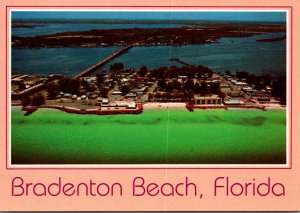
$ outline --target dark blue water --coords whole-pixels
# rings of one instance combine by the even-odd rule
[[[52,48],[30,49],[12,49],[12,72],[17,73],[36,74],[47,75],[55,73],[62,73],[67,76],[72,76],[90,66],[96,63],[106,56],[111,54],[119,49],[121,47],[111,47],[107,48]]]
[[[216,44],[194,45],[190,45],[178,47],[167,46],[139,47],[135,47],[112,61],[111,63],[120,62],[124,63],[125,67],[133,67],[138,68],[145,64],[149,68],[164,66],[176,65],[181,66],[178,62],[171,62],[169,59],[176,57],[191,64],[207,66],[215,71],[224,72],[227,70],[234,72],[244,70],[258,75],[268,73],[281,74],[285,74],[286,70],[286,41],[268,42],[255,42],[259,38],[267,38],[281,36],[283,34],[269,34],[242,38],[222,38],[220,42]],[[122,47],[109,47],[107,48],[52,48],[30,49],[12,49],[12,72],[17,73],[38,74],[47,75],[53,73],[62,73],[68,76],[72,76],[89,66]],[[109,63],[104,67],[109,69]]]
[[[31,37],[39,35],[46,35],[64,32],[75,31],[87,31],[93,29],[120,29],[141,28],[179,28],[184,26],[186,25],[176,24],[169,24],[165,23],[159,24],[104,24],[82,23],[72,23],[40,24],[32,23],[36,26],[33,28],[12,28],[12,35],[14,36]]]
[[[179,63],[169,61],[170,58],[177,57],[184,61],[193,65],[201,65],[206,66],[218,72],[224,72],[227,70],[234,72],[243,70],[251,73],[258,74],[272,73],[281,74],[286,72],[286,41],[268,42],[256,42],[256,39],[261,38],[269,38],[278,36],[282,36],[282,34],[271,34],[242,38],[222,38],[219,43],[214,44],[196,45],[192,45],[177,47],[137,47],[132,49],[126,54],[121,55],[112,62],[123,62],[126,66],[138,68],[143,65],[153,68],[161,66],[180,65]]]

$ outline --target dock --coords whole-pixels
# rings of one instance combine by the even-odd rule
[[[192,65],[185,62],[178,58],[171,58],[170,61],[174,61],[182,64],[188,66],[192,66]]]
[[[93,65],[87,68],[76,75],[73,77],[76,79],[86,76],[92,72],[96,69],[104,65],[111,60],[117,57],[131,48],[137,44],[131,44],[129,45],[124,47],[110,55],[105,58],[100,60],[100,61]]]

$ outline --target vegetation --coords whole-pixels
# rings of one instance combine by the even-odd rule
[[[21,105],[23,106],[27,106],[31,104],[31,98],[29,96],[25,96],[21,98]]]
[[[97,85],[100,86],[104,81],[104,75],[101,73],[97,73],[96,75],[97,79],[96,77]]]
[[[156,78],[160,79],[167,78],[176,78],[182,76],[189,78],[206,79],[211,77],[213,73],[214,72],[210,69],[206,67],[202,66],[186,66],[180,67],[173,66],[169,67],[160,67],[151,71],[148,77],[151,78]]]
[[[130,89],[128,85],[123,85],[123,87],[122,85],[120,89],[122,93],[122,95],[124,95],[129,94],[127,93],[131,90]]]
[[[138,74],[143,77],[147,74],[148,70],[149,69],[145,66],[142,66],[139,71]]]
[[[280,98],[280,103],[284,105],[286,105],[286,76],[279,76],[278,78],[274,80],[272,90],[271,92],[272,96]]]
[[[242,71],[236,73],[236,78],[239,80],[244,80],[250,85],[254,85],[254,89],[258,90],[258,91],[262,90],[266,90],[266,89],[268,85],[271,89],[271,95],[276,98],[280,99],[280,103],[284,105],[286,104],[286,76],[273,77],[269,74],[268,74],[257,76],[253,74],[249,74],[248,72]]]
[[[95,91],[95,89],[84,79],[83,78],[80,82],[80,85],[86,90],[84,91],[91,92]]]
[[[37,94],[32,97],[31,104],[33,106],[40,106],[44,104],[45,102],[45,97],[40,93]]]
[[[220,83],[215,82],[209,84],[205,82],[212,77],[213,71],[206,67],[200,66],[190,66],[180,67],[172,66],[170,67],[161,67],[154,70],[149,73],[149,77],[157,79],[157,89],[154,94],[149,95],[149,99],[154,99],[152,98],[160,99],[163,101],[192,101],[194,94],[206,95],[211,94],[217,94],[224,99],[225,94],[221,93],[220,88]]]
[[[274,32],[286,32],[286,28],[285,24],[265,24],[243,23],[210,23],[205,26],[204,30],[199,30],[199,28],[192,27],[172,28],[154,28],[148,29],[144,28],[124,29],[95,29],[82,32],[66,32],[50,35],[46,35],[31,37],[20,37],[12,36],[13,46],[19,48],[30,48],[53,47],[70,47],[87,46],[89,47],[94,46],[121,45],[128,45],[134,43],[147,46],[152,45],[171,45],[176,46],[180,45],[201,44],[216,42],[222,37],[242,37]]]
[[[110,71],[119,70],[123,69],[124,67],[123,63],[117,62],[118,63],[111,64],[110,67]]]
[[[59,85],[58,85],[53,82],[49,82],[46,86],[46,90],[48,94],[48,97],[53,98],[55,98],[59,93],[60,89]]]
[[[21,101],[21,105],[24,106],[40,106],[44,104],[45,104],[45,98],[41,93],[37,93],[39,94],[36,94],[32,96],[27,96],[27,95],[22,97]]]
[[[80,89],[79,91],[80,87],[80,83],[78,79],[67,78],[63,78],[61,79],[60,79],[58,83],[59,89],[59,91],[61,91],[65,93],[67,93],[79,95]]]

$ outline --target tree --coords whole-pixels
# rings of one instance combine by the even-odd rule
[[[110,77],[113,81],[117,81],[118,80],[116,76],[113,74],[112,73]]]
[[[24,96],[23,98],[22,96],[21,102],[22,106],[26,106],[30,105],[31,101],[30,97],[28,96]]]
[[[194,90],[195,95],[196,94],[200,94],[201,90],[200,84],[198,83],[199,82],[195,83]]]
[[[205,95],[207,93],[207,89],[208,87],[206,82],[202,82],[200,86],[200,92],[199,90],[200,94]]]
[[[110,69],[111,71],[116,70],[120,70],[124,68],[124,67],[123,63],[119,62],[115,63],[110,65]]]
[[[216,94],[218,94],[220,91],[220,83],[211,83],[210,86],[211,93]]]
[[[48,96],[52,98],[57,96],[59,93],[59,86],[53,82],[51,82],[47,84],[46,88],[47,94],[48,92]]]
[[[228,69],[227,71],[226,69],[225,74],[231,76],[231,73]]]
[[[129,86],[125,85],[123,85],[123,87],[122,85],[120,89],[121,91],[123,96],[127,94],[128,94],[128,93],[130,90]]]
[[[24,83],[20,83],[18,89],[21,90],[25,90],[26,89],[26,85]]]
[[[284,105],[286,104],[286,76],[280,76],[273,82],[271,94],[275,97],[280,98],[280,103]]]
[[[185,82],[184,86],[185,90],[190,91],[194,91],[194,83],[192,79],[189,79]]]
[[[100,86],[104,81],[104,75],[100,73],[97,73],[96,76],[97,85]]]
[[[32,105],[35,106],[39,106],[44,104],[45,103],[45,99],[43,95],[39,93],[35,95],[34,95],[32,99]]]
[[[218,94],[220,98],[222,98],[223,101],[226,96],[226,94],[222,92],[218,92],[220,93]]]
[[[170,92],[171,92],[176,89],[179,90],[181,89],[181,83],[177,81],[171,81],[173,82],[169,82],[166,87],[166,90]]]
[[[78,79],[64,78],[62,79],[60,79],[59,84],[58,83],[60,91],[63,91],[65,93],[69,93],[79,95],[80,83]]]
[[[145,76],[147,74],[148,70],[148,68],[147,67],[143,65],[140,69],[140,70],[139,72],[140,76]]]
[[[253,74],[249,74],[247,79],[247,83],[250,84],[257,84],[255,83],[259,82],[258,77],[257,76]]]
[[[243,71],[239,72],[236,72],[236,78],[239,79],[247,79],[249,75],[247,72]]]
[[[167,85],[168,84],[164,81],[166,80],[160,80],[162,79],[158,80],[158,83],[157,84],[160,88],[165,89]]]
[[[157,78],[161,78],[165,77],[166,72],[167,68],[168,67],[160,67],[156,69],[155,69],[150,72],[150,76],[149,76],[150,78],[154,77]]]
[[[101,87],[100,93],[101,97],[106,98],[107,98],[109,90],[107,88],[103,87],[102,89]]]
[[[88,92],[90,92],[94,91],[94,90],[86,80],[82,79],[80,83],[83,88]]]
[[[110,88],[110,89],[114,88],[116,84],[114,81],[112,83],[111,81]]]

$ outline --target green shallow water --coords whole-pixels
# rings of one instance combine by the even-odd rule
[[[180,110],[148,110],[139,115],[123,115],[105,116],[68,114],[57,110],[41,109],[29,116],[23,116],[24,112],[21,112],[19,108],[12,108],[11,121],[11,134],[12,164],[166,164],[269,164],[286,163],[286,110],[280,110],[263,111],[257,110],[197,110],[191,113],[184,109]]]

